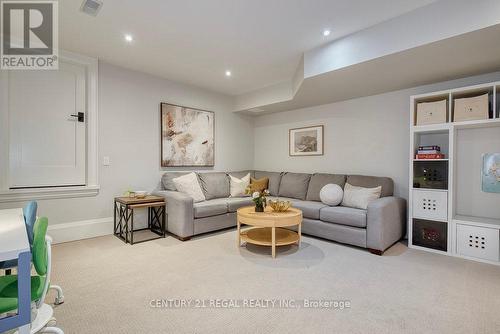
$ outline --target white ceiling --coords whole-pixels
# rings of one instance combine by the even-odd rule
[[[82,0],[65,0],[59,2],[60,48],[96,57],[107,62],[230,95],[238,95],[291,79],[304,52],[338,38],[355,32],[431,3],[436,0],[230,0],[150,0],[146,1],[116,0],[105,0],[101,11],[96,18],[79,12]],[[122,36],[126,33],[134,35],[134,42],[128,45]],[[322,36],[322,30],[329,27],[333,32],[326,38]],[[224,77],[225,69],[230,69],[234,75],[230,78]]]
[[[302,108],[335,102],[423,85],[471,76],[500,70],[500,43],[491,43],[492,40],[498,40],[500,33],[500,24],[494,26],[422,46],[389,55],[306,79],[292,99],[260,106],[254,111],[242,111],[250,115],[259,115]],[[398,75],[388,75],[394,73]]]

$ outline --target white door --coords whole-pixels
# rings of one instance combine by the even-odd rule
[[[11,188],[86,185],[86,130],[85,121],[80,122],[77,117],[71,116],[86,112],[86,74],[84,66],[60,61],[58,70],[41,70],[9,71],[8,78],[9,137],[10,173],[9,182]]]

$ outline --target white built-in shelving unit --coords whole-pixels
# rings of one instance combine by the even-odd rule
[[[457,137],[461,131],[468,129],[479,129],[473,133],[478,134],[492,128],[500,128],[500,82],[496,82],[412,96],[410,100],[410,146],[409,169],[410,180],[409,185],[409,214],[408,231],[409,247],[423,250],[500,265],[500,215],[482,217],[481,211],[474,215],[461,215],[462,209],[457,198],[458,171],[461,167],[460,160],[456,155],[458,150]],[[489,119],[460,122],[453,122],[454,117],[454,99],[477,96],[485,93],[489,95]],[[430,102],[447,99],[447,123],[417,126],[417,104],[421,102]],[[445,154],[445,159],[428,160],[415,159],[415,154],[418,146],[437,145],[441,147],[441,152]],[[438,187],[422,187],[418,181],[422,179],[414,175],[423,169],[426,173],[430,170],[440,175],[442,181]],[[441,239],[441,246],[429,245],[422,241],[424,228],[426,233],[430,233],[430,238]],[[498,151],[480,153],[500,153],[500,136],[491,139],[494,147],[498,147]],[[500,194],[488,193],[488,200],[495,200],[494,196],[498,196],[498,206],[500,206]],[[480,147],[476,147],[475,158],[479,153]],[[474,184],[474,187],[481,187],[481,184]],[[481,174],[480,169],[473,173]],[[424,168],[430,164],[435,167]],[[425,236],[429,241],[429,235]]]

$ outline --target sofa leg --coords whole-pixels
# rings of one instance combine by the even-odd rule
[[[180,237],[179,235],[178,239],[181,241],[187,241],[191,239],[191,236],[185,237]]]
[[[368,251],[369,249],[370,253],[380,256],[382,256],[384,252],[384,251],[373,249],[369,248]]]

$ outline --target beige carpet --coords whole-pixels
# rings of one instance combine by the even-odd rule
[[[300,249],[294,246],[282,249],[275,260],[270,257],[269,249],[259,247],[237,248],[234,229],[184,242],[180,242],[172,237],[131,246],[111,236],[63,244],[54,246],[54,271],[53,282],[61,285],[65,292],[66,302],[54,311],[59,325],[67,333],[294,333],[500,333],[500,267],[407,249],[403,244],[397,244],[381,257],[373,255],[364,250],[309,237],[304,238]],[[348,300],[352,303],[350,309],[253,308],[151,308],[150,301],[156,299],[194,299],[213,300],[218,299],[243,303],[243,300],[270,299],[292,300],[299,304],[305,299]]]

